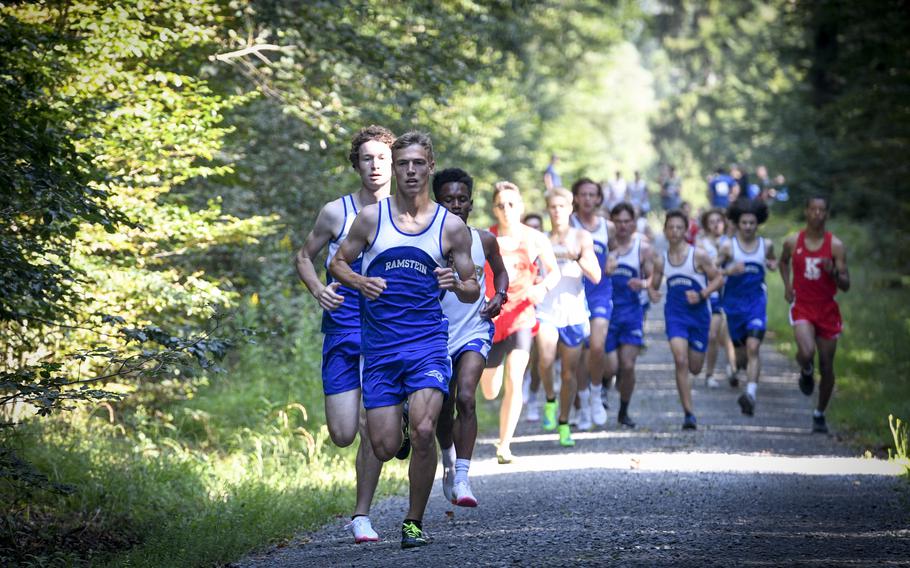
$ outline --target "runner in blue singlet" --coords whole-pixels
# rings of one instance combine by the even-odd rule
[[[763,201],[740,198],[728,209],[728,216],[736,226],[736,233],[731,240],[723,245],[719,254],[720,261],[727,279],[724,289],[723,301],[730,337],[735,347],[738,364],[746,362],[747,390],[737,399],[743,414],[753,416],[760,371],[759,349],[767,326],[766,308],[767,304],[767,293],[764,280],[766,270],[775,270],[777,265],[772,242],[757,235],[758,226],[768,219],[768,210]]]
[[[322,284],[312,260],[327,246],[326,268],[334,256],[361,208],[389,196],[391,181],[391,145],[396,138],[388,129],[374,125],[361,130],[353,139],[349,157],[352,167],[360,174],[361,190],[329,202],[321,209],[314,226],[296,257],[297,273],[324,311],[322,325],[324,335],[322,372],[326,421],[332,442],[341,447],[350,446],[360,430],[360,442],[355,464],[357,495],[352,521],[347,525],[357,543],[379,540],[378,534],[373,530],[368,514],[383,464],[375,457],[368,439],[361,409],[360,344],[360,294],[355,290],[341,285],[327,273],[327,284]],[[359,267],[360,259],[353,261]]]
[[[463,221],[429,199],[429,183],[435,164],[429,135],[411,131],[397,139],[391,150],[398,191],[391,197],[362,209],[330,264],[331,274],[344,284],[362,292],[363,397],[371,443],[379,460],[387,461],[396,455],[402,440],[402,407],[405,400],[409,402],[411,451],[409,511],[402,525],[402,549],[429,544],[422,522],[436,467],[436,424],[452,373],[448,350],[448,323],[440,304],[441,292],[452,293],[465,303],[477,301],[480,291],[470,252],[471,236]],[[354,272],[351,265],[363,254],[361,274]],[[448,267],[450,255],[454,269]]]
[[[607,377],[617,376],[617,387],[620,392],[620,405],[617,422],[622,426],[634,429],[635,423],[627,413],[635,385],[635,363],[643,343],[643,312],[639,293],[649,286],[653,266],[651,246],[639,236],[635,235],[636,226],[633,206],[627,203],[619,203],[611,212],[611,218],[616,230],[616,244],[610,254],[616,258],[616,268],[612,271],[613,311],[605,345],[607,356]]]
[[[664,311],[667,336],[674,359],[676,384],[685,415],[682,427],[685,430],[698,428],[693,409],[689,373],[697,375],[703,366],[711,321],[710,296],[722,285],[723,279],[706,250],[688,244],[684,239],[689,220],[680,210],[672,210],[666,214],[664,232],[669,246],[667,251],[655,259],[651,286],[648,291],[653,302],[659,301],[661,281],[665,276],[667,291]]]

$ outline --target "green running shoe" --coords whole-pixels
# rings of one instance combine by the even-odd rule
[[[552,431],[556,429],[557,425],[557,414],[558,406],[556,401],[551,402],[547,401],[544,406],[544,412],[542,426],[545,431]]]
[[[571,436],[570,426],[567,424],[558,424],[559,441],[560,445],[564,447],[571,447],[575,446],[575,442]]]
[[[429,545],[430,541],[429,537],[412,521],[405,521],[402,525],[402,532],[401,549],[407,549]]]

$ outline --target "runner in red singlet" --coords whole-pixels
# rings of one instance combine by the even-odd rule
[[[505,297],[500,315],[494,319],[495,331],[493,342],[481,380],[482,393],[489,400],[495,398],[504,384],[504,391],[500,414],[500,426],[497,456],[500,463],[510,463],[513,459],[510,446],[522,407],[521,385],[530,357],[532,330],[536,323],[535,305],[543,300],[548,290],[556,286],[560,278],[558,267],[549,240],[541,233],[521,223],[523,204],[519,188],[510,182],[500,182],[495,185],[494,214],[499,223],[490,230],[496,235],[502,258],[509,276],[509,289],[493,291]],[[535,283],[536,271],[535,262],[538,258],[546,275],[541,281]]]
[[[780,264],[786,299],[791,303],[790,318],[797,344],[796,359],[800,366],[799,386],[804,395],[810,396],[814,389],[814,355],[818,351],[820,374],[818,404],[813,416],[813,432],[828,433],[824,412],[830,400],[835,382],[834,359],[838,338],[842,330],[840,311],[834,297],[838,290],[849,291],[850,280],[846,262],[846,249],[841,240],[824,229],[829,212],[827,197],[814,196],[808,200],[805,212],[807,223],[806,228],[784,242]],[[791,283],[790,272],[791,257],[793,277]]]

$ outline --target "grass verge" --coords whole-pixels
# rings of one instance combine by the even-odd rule
[[[291,348],[265,344],[245,347],[229,375],[216,377],[190,399],[155,410],[137,408],[118,416],[105,410],[79,411],[19,428],[3,441],[52,480],[76,487],[71,495],[37,493],[25,501],[0,484],[0,503],[12,504],[5,519],[0,564],[145,566],[209,566],[230,562],[257,548],[287,540],[297,531],[315,528],[335,516],[350,514],[354,499],[354,447],[339,449],[332,446],[323,420],[318,323],[313,317]],[[395,460],[384,468],[377,498],[402,491],[407,470]]]
[[[887,251],[879,249],[873,240],[872,225],[832,218],[827,227],[846,243],[851,279],[851,290],[837,295],[844,322],[844,331],[838,343],[835,365],[837,380],[835,394],[828,411],[829,420],[849,442],[878,455],[885,455],[894,442],[888,423],[888,415],[910,417],[910,353],[906,350],[910,342],[910,287],[907,276],[885,268],[888,258]],[[795,343],[788,317],[788,306],[783,298],[783,285],[779,274],[773,273],[766,278],[769,291],[768,326],[778,337],[778,349],[790,356],[795,356]],[[779,255],[784,237],[805,225],[794,216],[775,216],[764,230],[764,235],[774,238],[775,248]]]

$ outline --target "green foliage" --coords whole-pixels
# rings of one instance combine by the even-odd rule
[[[910,477],[910,426],[899,418],[896,418],[892,415],[888,415],[888,422],[892,435],[895,449],[891,458],[896,460],[903,464],[906,470],[906,474]]]
[[[67,483],[76,490],[66,494],[39,493],[27,498],[0,481],[0,493],[11,515],[3,518],[3,534],[19,533],[14,544],[0,537],[0,556],[6,564],[34,553],[33,562],[64,555],[71,564],[90,559],[116,566],[202,566],[229,562],[266,543],[288,539],[298,530],[312,528],[352,509],[354,496],[353,447],[336,449],[329,440],[321,404],[320,348],[312,339],[320,324],[315,312],[301,318],[300,330],[291,337],[277,337],[239,348],[231,376],[214,376],[210,385],[200,387],[191,399],[119,412],[107,405],[71,412],[64,421],[56,417],[18,429],[10,441],[13,448],[54,483]],[[384,468],[379,495],[401,489],[407,468],[395,461]],[[41,524],[30,524],[29,517],[44,519]],[[44,541],[32,531],[44,531]]]

